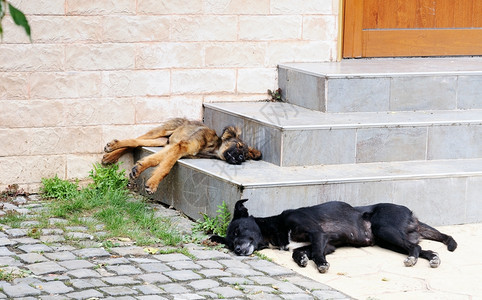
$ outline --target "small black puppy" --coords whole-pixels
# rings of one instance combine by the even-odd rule
[[[311,251],[310,256],[314,261],[320,273],[324,273],[329,269],[329,264],[326,260],[326,255],[335,251],[336,247],[347,245],[356,246],[366,246],[374,244],[369,222],[362,214],[347,203],[334,201],[309,207],[287,210],[278,215],[262,218],[249,216],[247,208],[242,204],[248,200],[244,198],[236,203],[232,220],[228,227],[227,236],[223,237],[215,235],[210,238],[211,241],[224,244],[238,255],[251,255],[253,251],[265,248],[270,244],[281,249],[286,249],[290,239],[296,242],[308,242],[312,244],[307,248]],[[300,247],[298,253],[303,252],[306,247]],[[308,261],[305,256],[305,266]]]
[[[456,241],[450,236],[442,233],[436,229],[418,220],[414,215],[411,210],[404,206],[388,203],[379,203],[374,205],[354,207],[370,221],[375,244],[381,247],[403,254],[408,254],[408,256],[404,261],[405,266],[410,267],[415,265],[419,257],[429,260],[430,267],[435,268],[439,266],[441,261],[437,253],[430,250],[423,250],[419,244],[421,239],[426,239],[440,242],[446,245],[449,251],[454,251],[457,247]],[[306,247],[295,249],[293,253],[293,258],[297,264],[303,267],[306,266],[306,262],[313,257],[311,245]]]

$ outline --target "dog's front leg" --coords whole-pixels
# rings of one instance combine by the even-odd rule
[[[190,155],[195,155],[199,151],[200,147],[199,143],[195,141],[182,141],[178,143],[168,146],[164,152],[161,158],[158,166],[153,172],[151,176],[146,183],[146,190],[150,195],[156,191],[159,184],[168,174],[179,158]]]
[[[313,260],[315,263],[319,272],[321,273],[325,273],[328,271],[330,264],[326,261],[326,257],[325,255],[328,242],[328,237],[325,233],[321,232],[310,233],[311,238],[312,256]]]

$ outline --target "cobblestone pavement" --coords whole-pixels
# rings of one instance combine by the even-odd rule
[[[24,221],[17,229],[2,224],[0,218],[0,275],[0,299],[183,299],[210,299],[215,298],[252,299],[349,299],[349,297],[327,286],[295,273],[288,269],[257,257],[238,257],[228,252],[191,244],[185,245],[190,255],[178,253],[160,254],[151,254],[145,251],[145,247],[126,244],[106,249],[94,237],[102,235],[102,225],[98,226],[98,233],[87,233],[83,226],[66,227],[63,219],[49,219],[49,223],[54,224],[53,228],[44,229],[34,238],[31,233],[37,221]],[[12,210],[29,215],[36,215],[42,208],[44,204],[34,195],[27,198],[19,196],[11,203],[0,203],[0,216]],[[171,210],[158,205],[157,212],[171,218],[181,230],[188,230],[192,222]],[[84,247],[74,247],[68,241],[76,240]]]

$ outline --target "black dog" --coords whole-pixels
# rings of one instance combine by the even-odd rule
[[[421,238],[440,242],[446,245],[449,251],[454,251],[457,247],[456,241],[450,236],[442,233],[428,225],[418,220],[413,214],[411,210],[404,206],[388,203],[381,203],[373,205],[357,207],[354,208],[368,218],[371,224],[371,228],[376,245],[388,249],[404,254],[409,254],[404,262],[405,266],[410,267],[415,265],[419,257],[429,260],[430,267],[435,268],[439,266],[441,261],[437,253],[430,250],[423,250],[419,244]],[[307,246],[302,249],[294,249],[293,258],[300,266],[306,266],[306,262],[313,256],[311,246]]]
[[[336,247],[348,245],[353,246],[366,246],[374,244],[369,221],[358,211],[348,204],[343,202],[329,202],[310,207],[287,210],[278,215],[264,218],[257,218],[249,216],[247,208],[242,204],[248,200],[244,199],[237,202],[234,210],[233,219],[228,227],[226,238],[215,235],[210,238],[211,241],[225,244],[238,255],[250,255],[253,251],[265,248],[270,244],[281,249],[286,249],[290,239],[296,242],[310,242],[311,246],[305,246],[297,249],[297,253],[301,253],[307,249],[311,251],[310,256],[314,261],[319,271],[323,273],[328,270],[329,264],[326,260],[326,255],[335,251]],[[303,264],[307,264],[308,260],[306,258]]]

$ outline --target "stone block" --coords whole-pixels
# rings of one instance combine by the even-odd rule
[[[63,112],[64,107],[62,102],[53,100],[52,101],[34,100],[28,101],[10,100],[0,101],[0,105],[2,112],[2,118],[0,118],[0,127],[9,128],[21,128],[44,127],[51,127],[58,126],[64,123]]]
[[[271,13],[276,14],[303,14],[307,12],[311,14],[333,14],[333,0],[294,0],[276,0],[270,2],[271,6]]]
[[[109,42],[118,42],[122,43],[131,42],[145,42],[166,41],[169,39],[170,25],[170,18],[166,16],[150,16],[146,15],[138,16],[115,16],[115,15],[103,20],[103,40]]]
[[[271,15],[267,16],[239,16],[239,40],[275,40],[273,41],[281,40],[291,40],[300,39],[302,30],[302,17],[297,15],[288,16],[284,15],[280,16],[274,16]]]
[[[157,96],[168,95],[170,92],[170,74],[169,70],[133,70],[131,71],[113,71],[103,72],[102,79],[102,95],[108,97],[122,97],[145,96]]]
[[[150,43],[138,48],[138,52],[136,58],[136,67],[144,69],[171,68],[196,68],[204,66],[203,43],[197,42],[163,42],[159,43]]]
[[[172,70],[172,83],[171,92],[175,94],[192,94],[215,93],[232,93],[235,91],[236,79],[236,71],[233,69],[195,69],[191,70]]]
[[[201,15],[195,16],[172,16],[171,39],[173,41],[235,41],[237,38],[238,21],[236,16],[223,16]]]
[[[66,13],[70,15],[99,15],[122,14],[136,14],[136,0],[105,0],[100,2],[93,0],[66,0]]]
[[[159,15],[160,14],[174,15],[179,14],[199,14],[203,12],[203,0],[139,0],[137,4],[138,13]]]
[[[0,75],[0,99],[3,99],[0,103],[0,107],[2,107],[2,118],[4,109],[9,109],[13,102],[3,102],[3,100],[20,100],[28,98],[28,74],[21,72],[2,72]],[[4,122],[3,117],[0,121],[0,123]]]
[[[324,41],[336,41],[338,32],[337,29],[337,15],[317,15],[315,16],[303,16],[303,25],[302,38],[303,40]]]
[[[294,62],[303,62],[324,61],[336,59],[336,42],[332,41],[328,42],[324,41],[273,41],[268,44],[266,59],[267,67],[276,67],[279,63]]]
[[[201,96],[173,96],[171,97],[156,97],[140,98],[136,99],[135,106],[136,109],[135,116],[136,123],[158,123],[174,117],[184,117],[189,119],[198,120],[202,120],[202,102],[203,100]],[[162,118],[160,118],[160,114],[162,114]]]
[[[124,43],[122,44],[106,44],[66,45],[65,54],[66,59],[65,64],[67,70],[108,70],[133,69],[135,65],[135,44]]]
[[[252,66],[256,67],[263,66],[266,52],[266,47],[262,44],[250,42],[229,42],[227,43],[216,43],[207,45],[205,49],[205,53],[206,66],[217,67],[247,67]]]
[[[0,61],[2,62],[0,66],[0,71],[5,71],[12,72],[19,71],[23,72],[30,71],[57,71],[63,69],[63,57],[64,53],[63,46],[55,45],[29,44],[2,44],[0,47]]]
[[[38,72],[30,74],[30,94],[32,99],[48,99],[83,98],[96,97],[100,96],[101,86],[101,76],[99,72],[71,72],[67,73],[59,72]]]
[[[216,14],[220,14],[247,15],[245,14],[254,15],[268,15],[270,12],[270,0],[219,0],[217,1],[206,1],[204,4],[204,10],[209,13]]]
[[[58,44],[81,43],[99,43],[102,39],[102,18],[99,16],[91,16],[87,17],[83,16],[36,16],[29,19],[32,30],[32,40],[36,43],[48,43],[58,47]]]
[[[272,68],[247,68],[238,70],[237,89],[238,93],[266,93],[267,89],[276,90],[277,84],[276,78],[277,74],[276,69]]]

